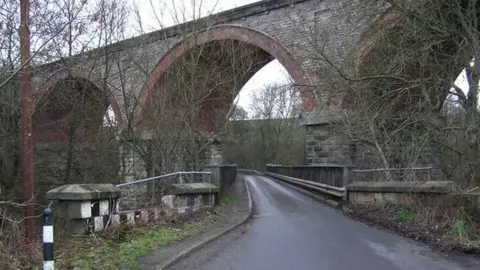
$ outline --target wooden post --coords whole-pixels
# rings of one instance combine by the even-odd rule
[[[21,100],[21,122],[22,126],[21,141],[22,178],[23,186],[24,215],[25,237],[25,241],[30,244],[36,242],[34,198],[33,159],[33,152],[32,121],[31,117],[32,113],[32,92],[30,66],[30,43],[29,20],[29,12],[30,0],[20,0],[20,15],[21,25],[20,29],[21,59],[21,80],[20,84]]]

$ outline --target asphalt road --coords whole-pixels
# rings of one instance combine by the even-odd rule
[[[314,200],[303,194],[283,186],[268,178],[256,176],[244,176],[250,188],[254,202],[256,214],[248,227],[237,230],[209,245],[177,264],[171,269],[208,270],[314,270],[369,270],[373,269],[398,270],[430,269],[435,270],[470,269],[480,269],[480,261],[471,257],[455,255],[432,251],[429,247],[371,227],[359,222],[351,220],[335,210]]]

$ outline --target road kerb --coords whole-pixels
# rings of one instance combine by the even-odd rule
[[[248,199],[248,215],[242,220],[238,223],[231,226],[221,232],[218,233],[182,251],[172,258],[156,266],[156,270],[163,270],[167,269],[189,255],[205,246],[210,243],[231,232],[249,221],[253,216],[253,204],[251,195],[250,190],[248,184],[246,180],[244,180],[245,182]]]

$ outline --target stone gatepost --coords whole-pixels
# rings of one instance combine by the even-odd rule
[[[108,225],[110,214],[116,213],[118,208],[118,200],[121,195],[120,190],[112,184],[73,184],[69,185],[64,185],[47,192],[47,199],[55,201],[53,208],[56,221],[56,225],[61,227],[59,229],[68,233],[79,234],[94,231],[100,231]]]
[[[184,215],[188,216],[196,212],[213,207],[218,199],[219,188],[211,183],[187,183],[185,184],[174,184],[167,188],[166,193],[171,195],[162,196],[162,201],[169,209],[173,210],[180,215]]]

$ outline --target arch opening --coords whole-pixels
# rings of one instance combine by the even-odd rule
[[[356,49],[354,67],[357,75],[374,78],[369,80],[370,88],[383,88],[391,93],[383,93],[396,103],[396,110],[430,112],[440,112],[455,80],[476,53],[476,43],[470,41],[472,33],[476,33],[478,7],[465,2],[453,3],[449,1],[441,1],[433,3],[421,3],[417,6],[404,5],[387,9],[364,34],[359,45]],[[424,20],[418,20],[414,18],[424,18]]]
[[[358,118],[349,128],[357,138],[371,138],[369,142],[375,141],[379,145],[368,150],[376,155],[369,156],[362,154],[361,159],[367,164],[380,164],[384,166],[412,167],[431,166],[434,172],[442,176],[437,168],[441,168],[444,148],[432,142],[443,141],[448,135],[442,129],[446,123],[444,115],[439,115],[454,81],[463,67],[471,58],[465,58],[467,51],[460,45],[463,41],[459,29],[449,32],[452,28],[447,29],[442,33],[435,31],[443,28],[441,19],[455,19],[455,15],[441,5],[434,4],[432,8],[419,6],[415,11],[436,25],[425,24],[425,21],[414,20],[415,16],[408,16],[400,10],[389,10],[367,31],[356,50],[355,74],[359,79],[347,96],[349,105],[357,111]],[[383,156],[381,161],[377,156]],[[368,152],[360,148],[364,153]],[[370,148],[362,145],[365,149]]]
[[[58,80],[51,84],[48,90],[36,104],[34,112],[32,116],[33,122],[33,134],[35,142],[57,142],[68,141],[72,139],[79,142],[95,140],[100,127],[101,127],[106,113],[111,105],[107,94],[89,80],[70,76]]]
[[[302,94],[304,109],[308,111],[313,109],[316,105],[316,99],[306,74],[290,52],[276,40],[260,32],[242,27],[232,26],[221,26],[199,34],[179,44],[168,54],[162,59],[150,76],[148,83],[141,93],[139,106],[136,111],[144,127],[151,126],[155,120],[159,123],[159,117],[169,113],[175,120],[186,119],[189,125],[194,125],[205,131],[214,131],[225,116],[239,92],[252,76],[275,58],[285,67]]]
[[[293,113],[287,116],[281,112],[288,108],[292,108],[292,103],[302,111],[303,106],[300,94],[296,91],[291,77],[286,69],[275,59],[263,67],[256,73],[252,77],[239,92],[234,102],[237,107],[234,112],[236,114],[230,119],[235,120],[266,118],[276,118],[293,117]],[[272,113],[267,113],[266,105],[270,105],[276,109],[271,109]],[[290,90],[286,92],[282,89]],[[281,99],[286,99],[285,103]],[[258,101],[263,101],[260,105]],[[271,99],[266,98],[271,97]]]
[[[169,121],[192,125],[206,131],[213,131],[217,128],[217,124],[224,118],[238,93],[248,80],[259,70],[273,59],[268,53],[254,46],[231,40],[213,41],[202,46],[198,46],[188,51],[174,63],[163,73],[155,87],[155,89],[147,103],[147,108],[144,112],[142,119],[153,122],[163,119],[162,123]]]
[[[445,99],[450,77],[449,64],[447,59],[440,57],[440,52],[434,48],[422,49],[425,45],[423,40],[419,40],[401,25],[397,25],[388,29],[378,38],[374,44],[370,44],[368,51],[363,51],[356,68],[357,76],[366,79],[356,84],[356,91],[347,96],[347,103],[353,105],[359,100],[370,101],[368,105],[372,110],[381,111],[389,115],[435,112],[440,110]],[[441,81],[437,78],[446,78]]]

